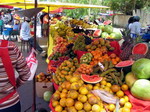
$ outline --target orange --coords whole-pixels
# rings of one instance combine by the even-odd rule
[[[111,88],[112,92],[118,92],[120,90],[120,86],[116,85],[112,85]]]
[[[100,85],[106,85],[108,83],[104,80],[103,79],[100,83],[102,84]]]
[[[82,86],[81,88],[80,86],[79,93],[84,95],[88,94],[88,89],[87,88]]]
[[[121,88],[124,92],[125,91],[129,89],[128,85],[124,84],[121,86]]]
[[[67,96],[68,95],[64,92],[63,92],[61,93],[60,94],[60,98],[66,98]]]
[[[130,102],[126,102],[124,106],[125,107],[129,108],[130,110],[132,108],[132,104]]]
[[[87,96],[83,95],[79,95],[78,97],[79,98],[77,99],[83,103],[85,103],[87,100]]]
[[[75,99],[77,98],[79,93],[75,90],[70,90],[69,94],[70,98]]]
[[[119,102],[122,107],[126,102],[127,101],[123,98],[121,98]]]
[[[62,111],[63,108],[59,105],[58,105],[55,107],[55,111],[59,112],[63,112]]]
[[[81,110],[83,108],[83,104],[79,101],[78,100],[75,104],[76,111],[77,110]]]
[[[60,98],[60,105],[63,107],[67,106],[66,105],[66,98],[62,98],[61,100]]]
[[[101,107],[97,104],[94,104],[92,107],[92,112],[100,112],[101,111]]]
[[[129,100],[128,96],[124,96],[125,101],[128,102]]]
[[[66,101],[66,106],[69,107],[73,106],[74,104],[74,100],[70,98],[67,98]]]
[[[120,98],[122,98],[124,96],[124,92],[120,90],[115,94]]]
[[[123,107],[122,110],[122,112],[130,112],[130,109],[126,107]]]
[[[59,102],[54,100],[52,102],[52,106],[55,107],[60,104],[59,103]]]
[[[107,83],[106,86],[107,87],[111,88],[110,87],[112,86],[111,83]]]
[[[83,107],[86,112],[89,112],[91,110],[92,106],[87,102],[85,104],[84,102],[84,107]]]
[[[113,111],[115,110],[115,105],[113,104],[109,104],[108,109],[108,110],[112,112]]]

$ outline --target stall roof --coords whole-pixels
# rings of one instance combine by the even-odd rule
[[[93,5],[85,4],[68,3],[64,3],[56,2],[38,2],[38,7],[58,7],[56,8],[63,7],[78,8],[110,8],[106,6]],[[23,7],[25,4],[27,7],[34,8],[34,2],[13,2],[11,3],[0,3],[0,5],[8,5],[18,7]]]

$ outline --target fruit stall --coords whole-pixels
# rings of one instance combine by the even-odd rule
[[[81,20],[71,19],[68,23],[57,21],[55,25],[51,25],[51,39],[53,40],[53,44],[49,53],[48,62],[48,74],[51,74],[46,78],[42,73],[41,76],[37,76],[37,82],[44,82],[53,84],[54,90],[48,93],[47,90],[44,96],[45,101],[49,101],[49,106],[52,112],[150,112],[150,88],[149,90],[150,84],[150,74],[149,45],[146,43],[140,43],[134,44],[130,42],[125,41],[120,48],[118,41],[124,36],[119,32],[114,32],[114,28],[110,25],[102,25],[98,26],[94,25],[90,25]]]

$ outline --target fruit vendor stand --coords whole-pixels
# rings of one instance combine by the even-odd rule
[[[150,86],[150,71],[149,48],[147,43],[139,43],[135,44],[128,42],[125,43],[123,48],[121,51],[117,40],[121,39],[120,38],[120,34],[113,31],[113,27],[109,25],[103,26],[98,26],[96,31],[89,33],[85,34],[84,32],[77,33],[73,32],[72,27],[69,26],[61,22],[58,22],[55,27],[51,27],[51,31],[52,39],[54,39],[54,46],[51,53],[48,58],[49,61],[48,66],[48,73],[51,74],[53,83],[55,88],[55,91],[50,99],[46,100],[50,102],[50,109],[54,112],[91,112],[89,111],[96,112],[149,112],[150,108],[150,90],[148,89]],[[90,27],[93,28],[93,26],[86,24],[82,21],[72,19],[70,22],[72,25],[72,23],[85,29]],[[37,80],[43,79],[43,75]]]
[[[112,111],[121,112],[149,112],[150,107],[149,94],[149,89],[147,89],[150,83],[149,81],[150,75],[148,71],[149,67],[144,66],[150,63],[149,56],[148,43],[143,43],[133,44],[127,42],[122,50],[118,43],[119,36],[118,32],[113,32],[111,25],[105,26],[99,26],[98,31],[97,30],[92,33],[88,34],[84,32],[76,33],[71,31],[72,27],[66,26],[61,22],[57,22],[57,30],[51,27],[52,31],[51,35],[55,36],[54,46],[51,54],[48,58],[50,62],[48,65],[48,72],[53,74],[53,82],[55,91],[51,98],[49,106],[52,112],[56,112],[83,111],[91,112],[89,111],[98,112],[114,112]],[[79,25],[83,24],[83,21],[73,20],[69,23],[75,23]],[[72,36],[74,38],[68,38]]]

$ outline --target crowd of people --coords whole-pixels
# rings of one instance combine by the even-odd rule
[[[8,32],[11,33],[8,35],[16,35],[17,37],[18,42],[23,41],[21,40],[25,40],[27,41],[28,39],[31,48],[34,47],[34,30],[32,30],[33,28],[34,18],[32,18],[22,17],[22,18],[15,13],[15,12],[19,10],[11,10],[13,11],[7,10],[1,10],[0,13],[0,35],[5,35],[4,32],[4,28],[5,30],[6,26],[12,28],[12,31]],[[47,15],[49,14],[45,13],[43,14],[42,14],[40,18],[37,18],[41,21],[39,21],[42,26],[41,27],[41,31],[42,37],[48,37],[48,26],[46,25],[48,25],[47,21],[48,23]],[[38,42],[36,42],[36,48],[39,53],[44,57],[46,56],[45,52],[40,46]],[[8,39],[10,39],[9,37]]]

